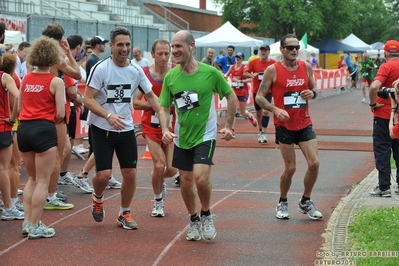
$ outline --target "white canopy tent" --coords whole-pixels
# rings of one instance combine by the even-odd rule
[[[350,46],[366,51],[371,49],[371,46],[368,44],[364,42],[355,35],[352,33],[340,42]]]
[[[24,39],[24,38],[23,34],[19,31],[12,31],[6,30],[5,33],[5,37],[4,44],[13,44],[13,45],[18,47],[18,46]]]
[[[319,49],[315,47],[308,44],[306,49],[304,43],[300,40],[299,43],[300,47],[298,59],[305,61],[309,58],[311,53],[315,53],[316,54],[316,58],[318,58],[319,54]],[[282,56],[280,50],[280,41],[277,42],[270,45],[270,57],[276,60],[281,60],[282,58]]]
[[[263,41],[252,38],[246,35],[241,32],[236,28],[228,21],[220,27],[214,31],[206,35],[199,38],[195,39],[196,46],[199,47],[209,46],[216,47],[226,47],[230,45],[241,47],[258,47],[262,45]]]

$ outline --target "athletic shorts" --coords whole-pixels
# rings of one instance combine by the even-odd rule
[[[262,109],[256,102],[256,98],[255,100],[257,93],[253,93],[254,105],[256,111],[258,111]],[[266,98],[269,103],[271,103],[272,99],[272,92],[271,94],[270,92],[266,94]]]
[[[10,146],[11,146],[12,142],[12,132],[10,131],[6,131],[8,132],[0,132],[0,149],[6,148]]]
[[[46,120],[32,120],[30,121],[20,121],[20,124],[18,128],[17,140],[19,149],[22,152],[28,152],[33,151],[36,153],[41,153],[53,147],[57,147],[57,133],[56,128],[53,122]]]
[[[297,144],[300,142],[308,141],[314,139],[316,139],[316,135],[314,131],[313,130],[312,125],[307,126],[307,127],[300,130],[288,130],[284,127],[280,126],[276,128],[276,144],[279,144],[279,142],[283,144],[293,144],[293,143]]]
[[[95,156],[96,171],[99,171],[112,169],[112,165],[114,152],[116,153],[119,163],[121,169],[128,168],[136,168],[137,162],[137,144],[135,135],[134,130],[129,131],[125,132],[117,132],[104,130],[97,127],[91,124],[91,134],[93,150]]]
[[[142,131],[142,135],[144,138],[148,138],[154,141],[154,142],[161,143],[162,143],[162,138],[163,136],[161,132],[161,134],[153,133],[151,132],[150,134],[146,134],[143,132]]]
[[[362,78],[361,81],[362,83],[366,83],[370,86],[371,85],[373,80],[369,80],[369,79]]]
[[[245,94],[247,95],[237,96],[239,102],[247,102],[249,95],[250,94]]]
[[[74,106],[70,106],[71,111],[70,113],[69,124],[67,124],[67,130],[68,134],[71,139],[75,139],[76,137],[76,123],[77,125],[76,116],[76,111]]]
[[[193,164],[200,164],[213,165],[212,161],[215,148],[216,142],[215,140],[208,140],[190,149],[181,149],[175,145],[174,148],[172,166],[179,169],[187,171],[193,171]]]

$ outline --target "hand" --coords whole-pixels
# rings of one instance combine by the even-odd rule
[[[174,138],[178,138],[176,137],[178,136],[173,133],[169,131],[167,132],[165,132],[162,137],[162,142],[166,145],[167,145],[174,141],[173,140]]]
[[[300,97],[306,100],[314,99],[313,98],[314,94],[312,90],[305,90],[300,92]]]
[[[282,109],[277,108],[275,112],[274,113],[279,120],[279,121],[283,122],[287,121],[290,117],[287,111]]]
[[[225,127],[225,128],[222,129],[218,132],[222,134],[223,134],[221,138],[222,139],[227,140],[225,141],[229,141],[234,138],[233,133],[231,130]]]
[[[127,124],[122,120],[126,118],[118,114],[110,114],[112,115],[108,118],[108,122],[114,129],[119,131],[124,129],[127,125]]]
[[[68,41],[64,38],[63,38],[60,43],[61,45],[61,47],[66,54],[70,54],[70,47]]]

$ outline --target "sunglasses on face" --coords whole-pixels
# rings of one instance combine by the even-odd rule
[[[283,48],[287,48],[286,49],[291,51],[295,49],[298,51],[300,49],[300,45],[285,45],[287,46],[283,46]]]

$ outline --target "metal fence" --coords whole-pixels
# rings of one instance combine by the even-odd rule
[[[121,24],[101,22],[86,20],[73,20],[65,18],[46,17],[33,15],[29,15],[27,19],[26,41],[31,42],[35,39],[40,37],[43,27],[48,24],[56,22],[62,25],[65,31],[65,37],[74,34],[80,34],[84,39],[99,35],[106,39],[109,39],[111,30],[118,26],[122,26],[126,28],[131,32],[132,42],[131,47],[139,46],[143,51],[150,51],[153,42],[159,38],[159,29],[148,27],[137,26],[121,23]],[[106,50],[102,55],[102,57],[110,56],[109,46],[106,46]]]

